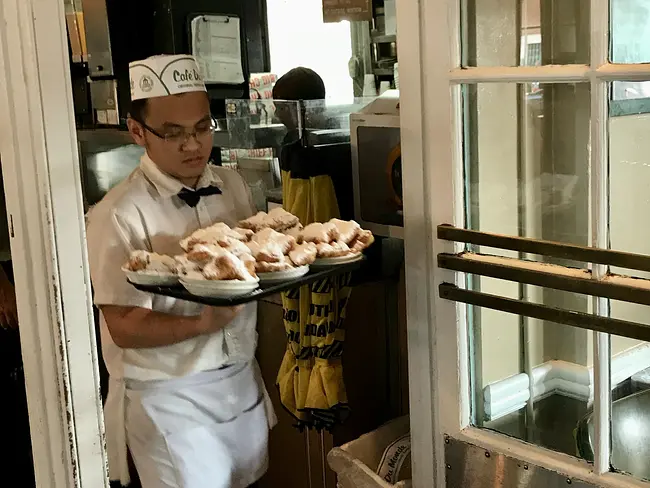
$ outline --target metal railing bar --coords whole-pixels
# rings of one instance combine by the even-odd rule
[[[579,312],[571,311],[557,308],[498,296],[459,288],[453,284],[443,283],[439,285],[439,294],[441,298],[485,308],[570,326],[623,336],[643,341],[650,341],[650,327],[637,323]]]
[[[581,246],[527,238],[501,235],[457,228],[450,225],[439,225],[437,229],[437,235],[439,239],[519,252],[582,262],[608,265],[628,269],[650,272],[650,256],[646,255]]]
[[[438,255],[438,267],[454,271],[500,279],[564,291],[599,297],[608,298],[625,302],[646,305],[650,305],[650,289],[645,289],[599,280],[591,279],[588,273],[585,278],[565,276],[554,273],[528,269],[500,264],[484,262],[463,258],[462,256],[442,253]]]

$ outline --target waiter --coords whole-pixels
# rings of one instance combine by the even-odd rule
[[[89,212],[87,232],[91,274],[96,304],[100,308],[103,357],[110,375],[109,390],[105,408],[107,446],[111,478],[128,485],[127,443],[144,488],[244,488],[256,482],[266,470],[268,431],[275,419],[254,358],[257,340],[255,303],[235,308],[206,307],[176,299],[140,292],[127,283],[120,268],[133,250],[145,250],[174,256],[181,253],[179,240],[198,229],[220,221],[232,225],[254,213],[248,188],[237,172],[207,164],[212,147],[213,127],[206,90],[194,58],[185,55],[152,57],[129,65],[132,105],[127,125],[136,143],[147,149],[138,168]]]

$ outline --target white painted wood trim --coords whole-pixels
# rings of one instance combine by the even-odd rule
[[[15,276],[37,485],[57,488],[90,488],[109,487],[104,452],[103,423],[85,244],[83,211],[68,59],[68,50],[62,1],[54,0],[3,0],[0,5],[0,148],[8,209],[14,232],[11,243]]]
[[[531,67],[524,66],[516,67],[478,67],[458,68],[449,72],[449,81],[456,84],[467,83],[484,83],[531,82],[543,81],[547,83],[560,83],[589,81],[590,67],[586,65],[547,65],[549,66]]]
[[[430,297],[430,271],[434,265],[432,252],[427,245],[432,226],[426,203],[425,173],[426,167],[424,148],[425,133],[422,107],[425,95],[425,83],[421,68],[424,61],[423,42],[423,20],[421,16],[421,2],[417,0],[401,0],[397,10],[397,24],[400,37],[398,48],[400,79],[400,107],[401,141],[403,164],[404,206],[404,218],[407,330],[411,434],[413,447],[412,454],[413,485],[417,487],[443,487],[443,483],[436,486],[436,480],[444,481],[443,452],[436,440],[436,435],[439,430],[436,414],[436,392],[433,387],[434,377],[434,344],[432,340]]]
[[[650,64],[620,64],[600,63],[593,68],[587,65],[556,65],[534,66],[504,67],[476,67],[456,68],[449,71],[449,79],[452,84],[475,83],[503,83],[514,82],[529,83],[534,82],[555,83],[588,82],[592,79],[597,79],[605,81],[621,80],[632,81],[645,81],[650,80]]]
[[[535,402],[554,394],[559,394],[587,402],[592,403],[594,399],[595,386],[594,375],[595,369],[569,362],[553,360],[533,368],[533,398]],[[525,403],[529,397],[529,382],[528,375],[521,373],[484,387],[484,408],[488,420],[496,420],[525,407]],[[643,343],[615,356],[611,361],[611,390],[636,374],[650,367],[650,344]]]
[[[603,72],[596,69],[607,65],[609,58],[609,12],[610,8],[609,0],[592,0],[590,11],[590,44],[591,68],[596,70],[596,75],[591,78],[590,96],[591,100],[590,202],[591,220],[591,246],[606,250],[609,246],[609,167],[608,102],[609,96],[608,83],[602,78]],[[610,471],[611,447],[611,384],[610,379],[611,343],[609,333],[593,332],[593,355],[594,361],[592,387],[594,395],[594,470],[598,475]],[[593,314],[601,316],[609,316],[609,300],[601,297],[593,297],[591,301]],[[608,269],[607,265],[593,264],[592,269],[593,279],[599,280],[607,275]]]
[[[650,80],[650,64],[608,64],[603,64],[595,71],[595,76],[604,81],[622,80],[629,81],[643,81]]]

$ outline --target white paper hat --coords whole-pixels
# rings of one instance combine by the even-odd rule
[[[132,101],[143,99],[200,91],[206,92],[206,88],[195,58],[188,55],[161,55],[134,62],[129,64],[131,95]]]

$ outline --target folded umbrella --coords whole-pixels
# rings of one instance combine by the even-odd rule
[[[305,410],[305,406],[309,383],[311,375],[312,364],[310,339],[301,333],[305,328],[309,310],[309,286],[305,286],[302,294],[298,288],[282,294],[283,310],[283,320],[287,337],[287,348],[278,373],[277,384],[282,405],[296,419],[298,428],[310,427],[309,415]]]
[[[329,430],[346,419],[349,413],[346,389],[343,379],[342,356],[345,337],[345,312],[350,294],[350,274],[346,273],[314,284],[311,291],[311,303],[309,333],[311,340],[311,353],[314,359],[314,365],[311,372],[305,408],[311,413],[313,423],[316,428]]]
[[[306,287],[283,294],[283,302],[288,340],[287,351],[278,375],[278,384],[283,405],[299,420],[300,426],[330,429],[347,417],[348,407],[341,362],[345,334],[343,324],[347,302],[350,295],[350,274],[331,279],[325,279]],[[298,142],[283,147],[281,158],[284,209],[297,216],[305,226],[313,222],[324,222],[340,216],[334,185],[328,173],[327,159],[318,148],[304,147]],[[309,371],[309,380],[305,383],[305,377]]]

